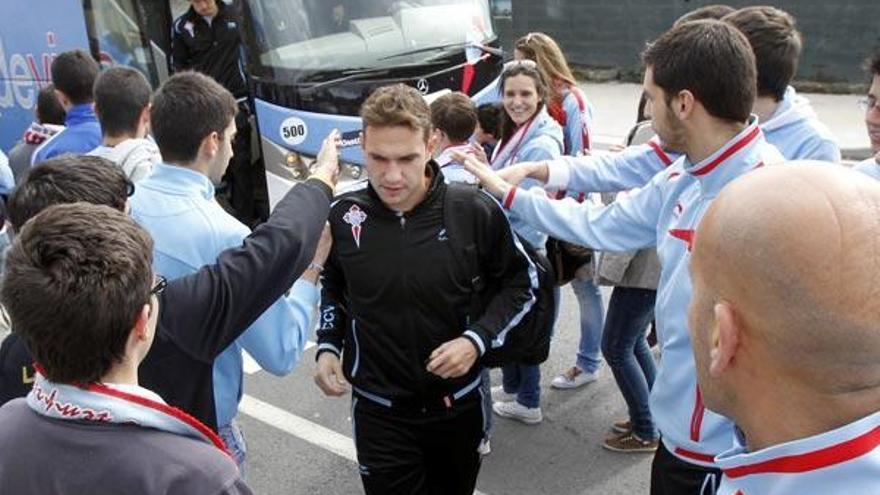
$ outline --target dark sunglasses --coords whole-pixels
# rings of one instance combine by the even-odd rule
[[[135,190],[135,185],[132,181],[127,178],[124,180],[125,186],[126,197],[130,197],[134,194]]]
[[[155,275],[156,280],[153,286],[150,291],[149,296],[157,296],[163,292],[166,288],[168,283],[166,278],[161,275]]]

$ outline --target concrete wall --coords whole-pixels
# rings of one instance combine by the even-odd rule
[[[513,19],[509,26],[500,26],[505,48],[509,50],[517,37],[530,31],[542,31],[554,37],[564,49],[570,62],[576,66],[619,68],[632,74],[640,70],[639,55],[645,44],[662,33],[681,15],[695,8],[718,1],[652,0],[513,0]],[[779,0],[772,4],[795,15],[805,41],[798,79],[825,82],[865,83],[867,79],[861,68],[862,61],[874,50],[880,49],[880,0]],[[763,2],[728,1],[734,7],[761,4]]]

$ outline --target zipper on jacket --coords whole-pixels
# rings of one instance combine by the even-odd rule
[[[405,229],[406,223],[406,218],[403,212],[396,212],[395,214],[398,216],[401,230]]]

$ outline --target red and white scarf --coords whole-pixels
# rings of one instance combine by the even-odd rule
[[[212,444],[228,455],[224,442],[214,431],[180,409],[167,405],[157,394],[136,385],[121,385],[95,384],[84,386],[61,384],[50,381],[37,371],[33,388],[26,398],[28,406],[38,414],[55,419],[74,421],[87,421],[120,424],[132,424],[185,436]]]

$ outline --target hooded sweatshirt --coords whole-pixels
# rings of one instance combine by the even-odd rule
[[[551,201],[546,195],[512,188],[504,199],[504,206],[533,227],[563,240],[599,250],[626,251],[656,246],[662,266],[655,311],[662,357],[650,398],[650,407],[666,448],[684,462],[713,468],[714,457],[733,446],[733,425],[728,419],[704,409],[697,384],[694,360],[687,323],[687,310],[692,294],[689,263],[694,231],[714,198],[728,183],[759,166],[781,162],[783,158],[775,148],[767,143],[755,120],[750,125],[714,153],[697,164],[682,156],[642,188],[605,207],[597,207],[567,198],[560,201]]]
[[[137,182],[151,174],[155,166],[161,163],[162,159],[157,145],[150,139],[133,138],[121,142],[115,146],[110,147],[102,145],[90,151],[88,155],[103,157],[115,163],[121,167],[127,177],[133,182]]]
[[[772,116],[765,122],[761,126],[767,141],[776,146],[787,160],[807,159],[841,163],[841,154],[836,139],[828,128],[820,122],[808,99],[797,94],[794,88],[789,86],[786,91],[783,99]]]

